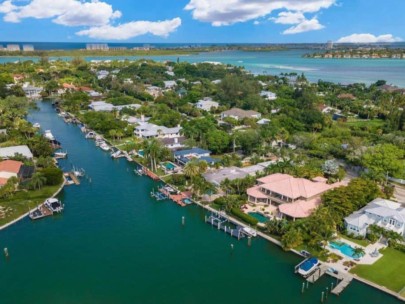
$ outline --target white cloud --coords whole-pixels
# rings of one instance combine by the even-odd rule
[[[106,39],[123,40],[149,33],[153,35],[165,37],[178,28],[181,24],[181,19],[177,18],[169,20],[155,22],[151,21],[134,21],[115,26],[114,21],[122,16],[121,12],[113,9],[111,5],[101,0],[7,0],[0,3],[0,13],[4,14],[4,21],[16,23],[21,22],[24,18],[47,19],[51,19],[55,23],[66,26],[81,27],[87,27],[76,34],[78,35],[101,39]],[[20,4],[24,1],[24,5]]]
[[[317,18],[312,18],[314,19],[306,20],[302,21],[302,22],[283,31],[283,34],[296,34],[311,31],[319,30],[324,28],[324,26],[318,22]]]
[[[111,5],[105,2],[94,0],[87,2],[76,0],[33,0],[25,5],[13,5],[12,9],[5,12],[4,20],[8,22],[13,22],[17,23],[26,18],[45,19],[52,18],[55,23],[61,24],[67,26],[95,26],[108,24],[114,19],[121,16],[121,12],[117,11],[114,11]]]
[[[171,33],[175,31],[181,24],[181,18],[175,18],[171,20],[160,21],[156,22],[144,21],[137,21],[126,23],[116,26],[110,25],[106,25],[98,27],[92,27],[88,29],[77,32],[76,34],[80,36],[87,36],[91,38],[97,39],[116,40],[124,40],[146,34],[151,34],[156,36],[167,37]]]
[[[276,18],[270,18],[274,23],[281,24],[297,24],[301,23],[306,20],[306,19],[303,13],[299,12],[290,12],[286,11],[288,12],[280,12]]]
[[[244,22],[266,16],[276,10],[282,10],[305,13],[314,13],[330,7],[335,4],[337,0],[190,0],[190,2],[186,5],[185,10],[192,11],[192,15],[194,19],[204,22],[208,22],[215,26],[220,26],[229,25],[240,22]]]
[[[340,38],[337,42],[340,43],[374,43],[395,42],[399,42],[403,40],[399,37],[395,37],[391,34],[386,34],[378,36],[376,36],[372,34],[366,33],[362,33],[364,34],[354,34]]]
[[[0,4],[0,13],[5,13],[5,14],[10,12],[14,10],[15,8],[15,6],[13,5],[11,0],[6,0],[8,1],[5,1],[1,3]]]

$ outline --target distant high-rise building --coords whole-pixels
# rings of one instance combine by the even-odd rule
[[[109,50],[109,48],[108,44],[87,44],[86,47],[87,50]]]
[[[7,51],[13,52],[18,51],[20,51],[20,46],[17,44],[8,44],[7,47]]]
[[[34,47],[35,46],[31,45],[25,44],[27,45],[23,45],[23,51],[27,52],[34,51]]]
[[[327,42],[326,49],[330,50],[333,49],[334,45],[333,40],[332,42],[331,40]]]

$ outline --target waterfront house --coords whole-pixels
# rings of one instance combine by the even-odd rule
[[[277,95],[274,93],[270,91],[261,91],[260,96],[266,99],[267,100],[272,101],[277,99]]]
[[[279,217],[284,217],[292,219],[304,218],[310,216],[321,202],[320,196],[327,191],[346,184],[341,183],[336,183],[331,185],[327,184],[327,179],[320,177],[310,180],[302,178],[296,178],[290,175],[277,173],[261,178],[257,179],[257,185],[247,190],[248,200],[251,203],[257,204],[272,205],[278,208]]]
[[[21,146],[14,146],[2,148],[0,148],[0,158],[4,159],[8,159],[14,157],[18,155],[22,155],[24,157],[28,159],[32,159],[33,158],[33,154],[32,153],[28,146],[24,145],[19,145]]]
[[[223,181],[227,179],[231,181],[238,179],[242,179],[248,176],[254,176],[258,173],[262,173],[268,166],[275,163],[275,161],[271,161],[269,162],[265,162],[250,166],[240,168],[234,166],[216,170],[214,171],[203,174],[203,176],[207,182],[209,182],[216,186],[220,186]]]
[[[25,83],[22,87],[22,88],[25,93],[26,97],[31,98],[38,98],[42,95],[40,95],[43,90],[43,88],[41,87],[37,87],[33,86],[28,83]]]
[[[0,186],[2,186],[7,183],[8,179],[15,177],[17,178],[20,171],[23,165],[23,163],[19,161],[10,160],[6,160],[1,162],[0,163]]]
[[[171,81],[164,81],[164,85],[165,89],[170,90],[176,87],[177,85],[176,81],[169,80]]]
[[[371,225],[376,225],[387,230],[393,231],[405,237],[405,207],[401,204],[385,199],[377,198],[361,209],[353,213],[344,219],[347,233],[365,237],[368,231],[368,227]]]
[[[180,150],[173,153],[176,162],[182,165],[184,165],[190,161],[194,159],[199,159],[197,160],[205,161],[209,164],[212,165],[219,161],[218,160],[211,157],[211,151],[202,149],[200,148],[191,148],[193,149]]]
[[[158,140],[167,148],[171,150],[177,150],[185,147],[185,144],[186,138],[182,136],[178,137],[170,138],[162,138]]]
[[[210,111],[213,109],[217,109],[219,107],[219,103],[212,100],[213,99],[209,97],[205,97],[205,98],[198,101],[195,105],[196,108],[209,112]]]
[[[221,113],[221,118],[222,120],[228,117],[233,118],[237,120],[241,120],[245,118],[250,118],[259,119],[261,118],[261,114],[257,112],[252,110],[248,110],[248,111],[237,108],[232,108],[232,109],[225,111]]]
[[[101,70],[96,73],[98,80],[101,80],[107,78],[110,73],[108,71],[104,70]]]
[[[138,126],[135,128],[134,132],[137,137],[146,139],[149,138],[173,138],[180,137],[180,132],[182,128],[179,126],[171,128],[169,128],[164,126],[160,126],[144,121],[140,121],[142,122],[138,122]]]
[[[114,109],[114,105],[107,103],[103,101],[93,101],[95,102],[91,102],[91,103],[89,106],[90,109],[96,112],[112,112]]]

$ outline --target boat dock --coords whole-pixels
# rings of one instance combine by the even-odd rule
[[[340,273],[336,275],[333,273],[327,273],[335,277],[340,280],[340,281],[334,289],[330,292],[338,296],[339,296],[342,291],[350,284],[353,279],[353,278],[351,275],[343,273]]]
[[[320,279],[327,271],[328,267],[324,265],[321,265],[316,268],[316,270],[309,276],[308,276],[306,280],[311,283],[314,283]]]
[[[72,181],[73,181],[75,185],[80,185],[80,182],[76,175],[75,176],[74,172],[69,172],[68,175]]]
[[[232,227],[226,225],[226,223],[229,223],[228,219],[219,215],[217,215],[211,214],[209,217],[205,216],[205,222],[210,224],[214,227],[215,227],[219,230],[221,230],[230,235],[233,237],[237,238],[239,240],[247,235],[243,232],[243,227],[239,226],[236,226],[236,228],[232,228]]]
[[[169,198],[163,193],[159,191],[156,191],[152,190],[150,194],[151,194],[151,197],[156,199],[157,201],[161,201]]]
[[[159,192],[160,192],[167,198],[168,198],[174,202],[182,207],[184,207],[188,205],[183,201],[190,198],[189,197],[187,194],[183,193],[179,193],[175,190],[168,186],[165,187],[163,187],[159,188]]]

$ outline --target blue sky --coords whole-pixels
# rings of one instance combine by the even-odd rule
[[[386,0],[384,2],[373,0],[153,0],[0,0],[0,41],[38,41],[85,42],[89,41],[171,43],[181,42],[196,43],[212,42],[217,43],[239,42],[254,43],[320,42],[329,40],[345,42],[392,42],[405,40],[405,20],[404,16],[405,0]]]

